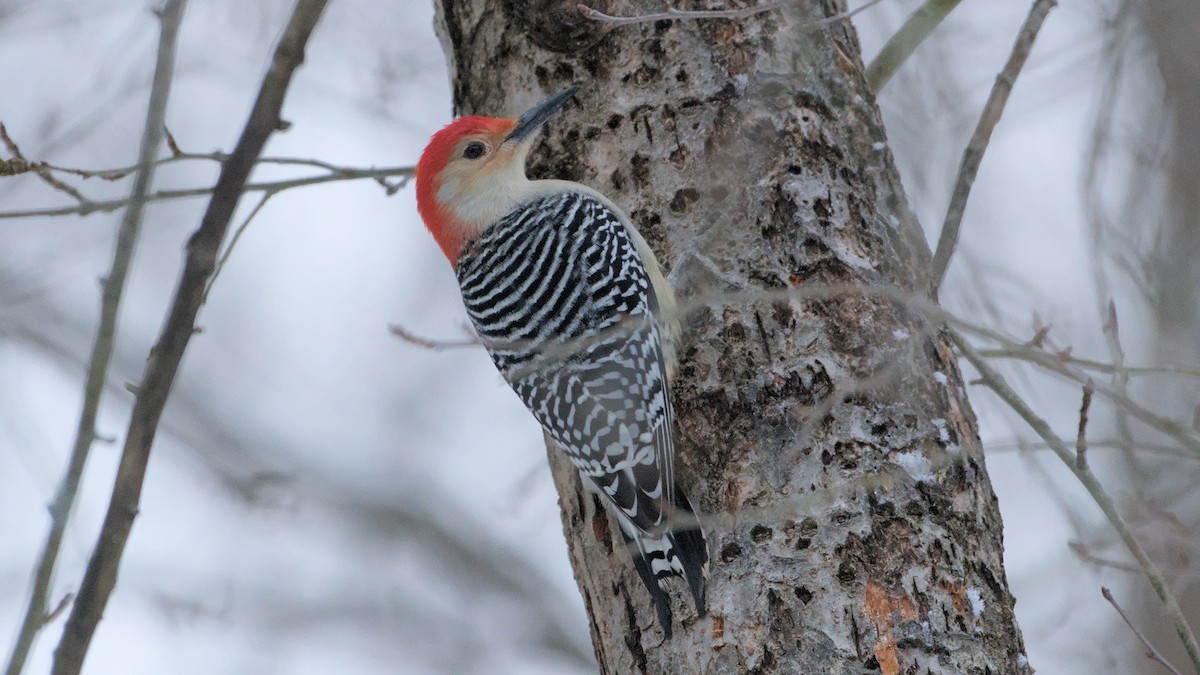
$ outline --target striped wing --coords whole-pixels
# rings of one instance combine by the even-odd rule
[[[652,313],[656,308],[653,288],[635,246],[619,217],[596,199],[580,193],[562,193],[527,204],[488,228],[459,259],[458,275],[468,314],[500,371],[557,444],[568,454],[577,468],[597,485],[641,532],[659,532],[665,527],[664,504],[673,498],[671,418],[659,332]]]

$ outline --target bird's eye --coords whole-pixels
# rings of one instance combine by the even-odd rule
[[[480,158],[485,154],[486,148],[484,144],[480,142],[470,142],[463,151],[463,157],[472,160]]]

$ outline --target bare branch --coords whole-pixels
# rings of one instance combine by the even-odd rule
[[[1073,554],[1082,561],[1096,566],[1139,575],[1145,574],[1137,564],[1102,557],[1091,552],[1084,543],[1076,541],[1068,542],[1068,547]],[[1177,583],[1186,584],[1200,580],[1200,571],[1174,569],[1168,573],[1172,580]]]
[[[1028,347],[1043,348],[1052,326],[1048,324],[1042,325],[1040,318],[1035,313],[1033,317],[1034,335],[1029,341],[1024,344]]]
[[[482,342],[477,338],[461,340],[436,340],[419,336],[396,324],[392,324],[388,327],[392,334],[401,340],[420,347],[436,351],[481,346]]]
[[[1170,364],[1156,365],[1128,366],[1119,360],[1114,363],[1110,363],[1077,357],[1073,355],[1060,352],[1052,355],[1064,364],[1076,365],[1087,370],[1108,374],[1121,374],[1127,383],[1129,376],[1140,375],[1167,375],[1191,377],[1200,377],[1200,369],[1190,368]],[[1033,344],[1027,343],[1019,349],[980,349],[980,354],[986,358],[1030,360],[1029,349]],[[1114,390],[1123,391],[1124,387],[1114,386]]]
[[[62,597],[53,610],[46,614],[43,619],[43,625],[51,623],[69,606],[74,597],[74,593],[67,593]]]
[[[1111,386],[1119,396],[1127,396],[1131,374],[1142,374],[1142,369],[1132,368],[1125,363],[1125,353],[1120,339],[1119,322],[1115,301],[1110,297],[1107,308],[1107,315],[1103,330],[1110,355],[1113,361]],[[1129,421],[1129,413],[1120,407],[1116,412],[1115,420],[1117,432],[1123,443],[1123,449],[1128,463],[1135,473],[1144,477],[1145,469],[1140,460],[1133,452],[1134,440]],[[1200,371],[1184,371],[1184,374],[1200,376]],[[1102,269],[1103,263],[1096,260],[1093,264]],[[1100,288],[1108,287],[1106,279]],[[1104,273],[1099,269],[1096,276],[1100,276]]]
[[[762,301],[781,300],[826,300],[848,295],[859,295],[887,300],[922,314],[933,323],[945,323],[1003,346],[1002,350],[991,350],[995,355],[1028,361],[1083,386],[1090,377],[1068,366],[1077,360],[1100,367],[1112,367],[1098,362],[1079,360],[1067,353],[1052,353],[1028,346],[1029,342],[1016,340],[991,329],[961,319],[947,312],[926,297],[893,286],[866,286],[854,284],[809,284],[804,286],[779,289],[747,289],[705,292],[681,300],[676,308],[676,319],[683,319],[698,309],[709,306],[744,302],[750,299]],[[1104,384],[1094,383],[1094,393],[1102,395],[1143,423],[1178,442],[1183,447],[1200,456],[1200,437],[1178,421],[1159,415],[1125,395]],[[562,358],[570,354],[572,348],[587,343],[580,340],[574,340],[556,346],[547,356],[556,353]],[[613,332],[627,331],[634,327],[636,316],[607,329]],[[505,341],[504,347],[523,346],[522,341]],[[1044,331],[1040,328],[1037,332],[1044,337]]]
[[[5,169],[0,175],[15,175],[32,172],[53,188],[67,194],[83,205],[90,201],[74,188],[60,181],[52,175],[47,164],[36,162],[31,162],[26,159],[15,142],[9,135],[5,126],[0,122],[0,139],[13,157],[5,163]]]
[[[164,125],[164,132],[166,139],[166,143],[173,157],[179,158],[183,154],[173,134]]]
[[[1134,634],[1142,643],[1146,650],[1146,656],[1162,665],[1168,672],[1174,675],[1182,675],[1179,671],[1170,664],[1136,628],[1123,610],[1119,605],[1110,591],[1107,587],[1101,587],[1102,595],[1114,608],[1126,624]]]
[[[730,20],[746,18],[794,4],[798,4],[801,0],[774,0],[746,8],[715,10],[681,10],[669,5],[665,11],[658,13],[633,16],[617,16],[606,14],[585,4],[576,5],[585,17],[612,27],[654,22],[664,20],[710,19],[725,19]],[[827,26],[847,20],[859,13],[883,1],[881,0],[868,0],[864,4],[854,9],[827,17],[823,19],[804,24],[800,29],[813,29]]]
[[[236,230],[224,252],[217,261],[212,274],[208,281],[201,300],[201,304],[205,304],[213,286],[227,262],[234,248],[251,222],[275,193],[270,191],[266,191],[255,206]]]
[[[1143,570],[1136,564],[1102,557],[1092,552],[1084,543],[1077,541],[1068,541],[1068,548],[1079,560],[1096,566],[1139,575],[1143,574]]]
[[[138,165],[108,169],[84,169],[61,166],[39,161],[36,165],[51,171],[77,176],[85,180],[96,178],[108,181],[116,181],[127,177],[137,170]],[[155,160],[155,165],[159,166],[173,163],[193,161],[208,161],[222,163],[229,158],[229,154],[221,151],[214,151],[206,153],[182,151],[177,145],[172,148],[172,155]],[[262,157],[257,160],[257,164],[291,165],[305,166],[323,169],[333,173],[339,173],[358,170],[315,159],[283,157]],[[174,139],[168,135],[168,140]]]
[[[36,566],[29,600],[19,634],[6,668],[7,675],[20,675],[38,632],[50,619],[66,607],[65,601],[47,617],[46,611],[51,583],[59,552],[89,453],[95,437],[96,420],[107,373],[114,347],[117,317],[142,218],[146,197],[152,182],[155,166],[153,159],[163,138],[162,129],[173,77],[177,38],[187,0],[169,0],[159,14],[161,29],[146,121],[139,154],[140,164],[124,216],[118,231],[112,265],[103,287],[99,322],[86,374],[82,406],[71,454],[50,511],[51,524]],[[19,157],[20,151],[0,125],[0,133],[12,153]],[[53,185],[63,185],[42,171],[38,174]],[[87,203],[79,193],[69,190],[83,204]]]
[[[1136,442],[1132,449],[1136,451],[1156,454],[1194,461],[1200,460],[1200,456],[1185,449],[1170,445]],[[989,452],[1008,452],[1022,450],[1047,450],[1051,448],[1045,443],[1023,442],[991,443],[985,443]],[[1126,451],[1126,445],[1123,439],[1117,438],[1098,440],[1088,440],[1088,450],[1107,449]],[[983,356],[982,350],[979,355]]]
[[[370,179],[384,184],[389,194],[393,194],[407,183],[415,173],[415,167],[408,166],[377,169],[341,168],[328,174],[269,182],[249,183],[242,186],[243,192],[277,192],[312,185],[350,180]],[[70,207],[57,207],[4,212],[0,212],[0,219],[61,216],[68,215],[88,215],[100,212],[112,212],[126,205],[129,200],[123,199],[101,200]],[[214,195],[215,187],[181,189],[157,191],[146,195],[145,202],[152,202]],[[401,177],[400,184],[388,184],[383,180],[390,177]],[[318,160],[297,160],[293,163],[319,165]],[[276,159],[276,163],[284,163]]]
[[[1200,674],[1200,648],[1183,612],[1171,591],[1161,571],[1142,546],[1108,494],[1090,469],[1077,466],[1065,442],[1052,430],[1047,422],[1036,414],[1016,392],[1012,390],[1002,376],[987,363],[959,333],[950,330],[950,339],[981,375],[984,384],[991,389],[1039,435],[1071,470],[1100,508],[1132,554],[1169,614],[1196,670]]]
[[[1076,468],[1082,470],[1087,468],[1086,454],[1087,448],[1086,429],[1088,421],[1088,414],[1094,391],[1094,383],[1090,378],[1083,387],[1082,402],[1080,412],[1078,429],[1076,441]]]
[[[187,244],[187,261],[159,339],[151,351],[133,409],[109,507],[74,606],[57,649],[52,670],[53,675],[77,675],[115,583],[121,559],[137,513],[150,451],[161,415],[188,342],[192,336],[205,285],[212,272],[219,249],[255,161],[272,132],[280,127],[280,113],[292,76],[304,59],[305,46],[325,6],[327,0],[299,0],[275,51],[271,65],[241,136],[230,158],[225,161],[204,217]]]
[[[882,89],[922,42],[934,31],[952,10],[958,6],[961,0],[927,0],[924,4],[913,13],[900,28],[888,41],[868,66],[866,71],[868,84],[872,91],[877,93]]]
[[[1048,13],[1056,4],[1056,0],[1035,0],[1021,28],[1007,63],[997,77],[968,146],[965,150],[931,267],[931,292],[935,298],[944,277],[958,240],[961,223],[969,195],[992,133],[1002,114],[1014,85],[1030,53],[1035,40]]]
[[[1032,349],[993,330],[972,324],[942,312],[935,312],[929,307],[923,307],[910,301],[909,305],[925,313],[934,319],[939,316],[961,329],[1004,345],[1011,356],[1036,364],[1049,371],[1082,385],[1089,380],[1087,376],[1072,369],[1067,365],[1072,357],[1062,354],[1053,354],[1037,349]],[[1177,421],[1157,414],[1113,388],[1102,384],[1095,384],[1095,392],[1112,401],[1132,417],[1179,442],[1183,446],[1200,456],[1200,438],[1185,426]]]
[[[1101,170],[1109,153],[1114,117],[1118,108],[1115,102],[1129,68],[1124,67],[1130,51],[1123,48],[1128,38],[1126,27],[1135,22],[1127,20],[1132,4],[1129,0],[1121,0],[1115,13],[1106,23],[1107,43],[1102,51],[1107,57],[1105,82],[1101,90],[1090,140],[1084,180],[1085,205],[1088,215],[1091,251],[1090,261],[1099,313],[1104,317],[1104,332],[1111,360],[1117,367],[1111,380],[1112,387],[1121,395],[1127,394],[1130,373],[1123,367],[1125,355],[1120,341],[1116,307],[1112,298],[1111,285],[1105,261],[1106,253],[1136,281],[1143,271],[1126,260],[1127,253],[1118,253],[1118,249],[1125,251],[1137,251],[1133,245],[1114,247],[1106,242],[1113,237],[1114,229],[1102,197],[1107,191],[1100,188]],[[1126,443],[1123,448],[1127,462],[1134,473],[1144,477],[1145,471],[1140,458],[1133,453],[1133,438],[1129,423],[1129,414],[1118,408],[1115,418],[1117,433]],[[1134,183],[1129,186],[1130,194],[1145,192],[1137,183],[1146,181],[1150,172],[1135,172]],[[1149,288],[1149,283],[1137,284],[1142,289]],[[1126,207],[1131,207],[1135,200],[1127,200]]]
[[[1068,544],[1071,551],[1081,560],[1102,567],[1138,574],[1142,574],[1142,570],[1136,564],[1103,557],[1093,553],[1086,545],[1074,540]],[[1172,583],[1187,585],[1200,580],[1200,569],[1193,569],[1189,559],[1189,555],[1186,551],[1184,556],[1174,556],[1164,574],[1171,579]],[[1200,549],[1200,544],[1191,537],[1167,530],[1163,531],[1160,527],[1159,535],[1190,550]],[[1159,513],[1155,514],[1163,518],[1172,519],[1169,515]]]

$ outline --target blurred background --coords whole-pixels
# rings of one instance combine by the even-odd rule
[[[595,670],[584,610],[572,577],[539,428],[478,349],[429,351],[391,336],[389,323],[429,337],[460,339],[466,319],[451,271],[417,217],[411,188],[390,196],[372,181],[345,181],[283,192],[270,199],[244,234],[209,298],[167,407],[120,580],[86,662],[89,673],[587,673]],[[1118,309],[1120,348],[1128,363],[1200,366],[1200,133],[1200,9],[1185,1],[1062,0],[1052,12],[988,149],[941,298],[951,312],[1026,340],[1048,324],[1047,347],[1108,362],[1114,358],[1108,301]],[[0,647],[10,649],[78,417],[82,384],[119,213],[0,221]],[[1070,473],[987,390],[971,390],[1004,519],[1008,572],[1032,666],[1045,673],[1150,673],[1156,668],[1098,590],[1108,585],[1153,642],[1180,666],[1186,663],[1141,574]],[[159,27],[146,0],[0,0],[0,119],[28,158],[89,170],[136,164]],[[413,164],[429,135],[451,118],[449,75],[433,26],[432,3],[336,0],[319,25],[283,111],[292,128],[273,137],[264,155],[318,159],[348,168]],[[1030,3],[966,0],[915,54],[878,98],[911,202],[932,241],[938,234],[963,148]],[[97,431],[116,441],[96,443],[62,554],[50,603],[77,589],[104,513],[132,398],[124,385],[137,382],[178,278],[183,246],[207,202],[192,198],[149,205],[124,304]],[[292,4],[281,0],[191,2],[184,20],[167,125],[185,152],[232,149]],[[1093,463],[1194,618],[1200,613],[1197,461],[1097,400],[1089,427]],[[1066,437],[1075,438],[1081,391],[1030,366],[996,360],[1022,395]],[[1130,395],[1191,427],[1200,393],[1196,377],[1152,374],[1132,380]],[[921,1],[886,0],[854,19],[868,60]],[[0,211],[70,204],[68,197],[27,176],[0,179]],[[156,188],[211,186],[218,166],[202,161],[166,165],[156,175]],[[45,673],[62,626],[62,617],[44,630],[27,672]],[[123,197],[131,184],[90,179],[77,184],[91,199]],[[310,174],[294,167],[261,166],[256,181]],[[235,224],[255,205],[248,197]]]

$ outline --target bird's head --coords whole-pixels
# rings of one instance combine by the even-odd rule
[[[566,103],[578,89],[573,85],[540,103],[516,119],[470,116],[459,118],[434,134],[421,156],[416,169],[417,206],[422,219],[451,263],[455,265],[463,246],[519,204],[529,183],[525,175],[525,161],[536,132],[549,117]]]

